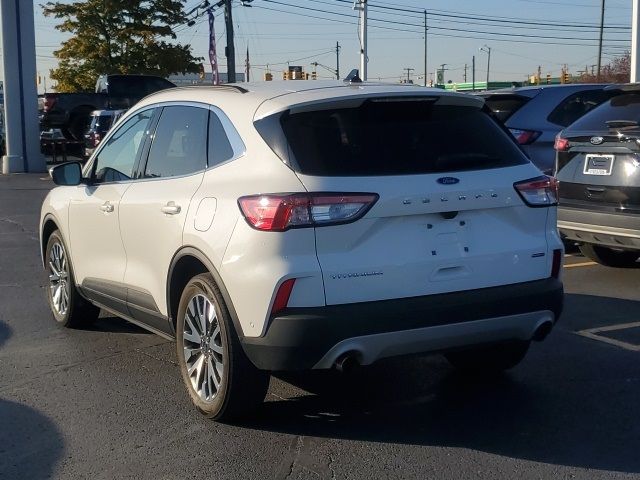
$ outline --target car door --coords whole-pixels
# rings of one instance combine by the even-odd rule
[[[107,307],[122,311],[126,310],[124,291],[121,286],[125,270],[126,258],[119,227],[119,207],[122,196],[131,185],[137,163],[150,129],[154,114],[154,109],[147,109],[132,116],[108,138],[92,162],[85,170],[86,182],[78,186],[70,202],[69,209],[69,240],[76,280],[87,296]]]
[[[150,147],[146,162],[141,168],[141,178],[129,187],[121,200],[120,219],[122,237],[128,261],[123,281],[127,286],[128,305],[131,316],[158,330],[169,331],[166,296],[166,282],[169,266],[174,254],[182,245],[183,230],[191,200],[201,183],[207,164],[207,135],[209,112],[207,106],[185,105],[172,105],[163,107]]]

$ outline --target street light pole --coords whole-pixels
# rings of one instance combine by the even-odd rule
[[[426,88],[427,84],[427,71],[428,73],[427,64],[427,11],[425,8],[424,13],[424,73],[425,71],[424,78],[424,85]]]
[[[234,36],[231,0],[225,0],[225,16],[226,34],[227,44],[226,48],[227,68],[228,76],[227,83],[234,83],[236,79],[235,50],[234,43]]]

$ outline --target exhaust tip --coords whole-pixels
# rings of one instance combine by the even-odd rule
[[[546,321],[537,328],[533,336],[533,340],[538,341],[542,341],[548,336],[552,329],[553,325],[554,324],[550,321]]]
[[[335,361],[334,366],[336,370],[342,373],[348,373],[353,371],[361,365],[358,359],[357,352],[351,352],[347,352],[343,354]]]

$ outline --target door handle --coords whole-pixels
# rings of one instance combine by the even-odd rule
[[[110,213],[114,211],[114,207],[109,201],[106,202],[100,206],[100,210],[106,213]]]
[[[171,215],[179,214],[181,212],[181,208],[180,206],[175,204],[175,202],[171,201],[172,202],[168,202],[165,206],[161,207],[161,211],[166,214]]]

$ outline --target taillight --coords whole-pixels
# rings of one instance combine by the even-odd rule
[[[45,113],[47,112],[53,108],[57,100],[55,97],[45,96],[44,99],[43,105],[43,109]]]
[[[296,278],[286,280],[280,285],[277,291],[271,312],[272,315],[277,313],[287,307],[291,293],[293,289]]]
[[[559,134],[555,139],[554,145],[554,149],[559,152],[566,151],[569,149],[569,140],[562,138]]]
[[[553,255],[552,270],[551,275],[552,277],[557,279],[559,278],[562,265],[562,251],[561,249],[557,249],[553,251]]]
[[[537,178],[515,183],[514,187],[526,204],[533,207],[543,207],[557,205],[558,193],[558,183],[556,178],[548,176],[535,177]]]
[[[541,132],[537,131],[528,130],[511,128],[509,130],[516,140],[520,145],[527,145],[533,143],[541,134]]]
[[[247,222],[254,228],[265,231],[283,231],[293,228],[325,226],[352,222],[362,217],[374,204],[379,198],[377,194],[363,193],[302,193],[300,194],[281,195],[275,194],[257,195],[241,197],[238,201],[241,210]]]

